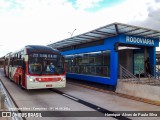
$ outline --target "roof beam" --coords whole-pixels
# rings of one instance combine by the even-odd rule
[[[66,42],[59,43],[55,44],[57,43],[53,44],[56,45],[62,44],[60,45],[64,44],[75,43],[79,43],[81,42],[73,41],[64,41]]]
[[[126,32],[120,32],[123,33],[129,33],[134,31],[139,30],[139,28],[135,28],[135,29],[130,30]]]
[[[147,34],[147,37],[149,35],[160,34],[160,32],[157,32],[153,33]]]
[[[117,36],[119,33],[118,26],[119,25],[115,24],[115,29]]]
[[[159,35],[154,35],[150,37],[155,37],[159,38],[160,37],[160,33]]]
[[[78,39],[81,38],[80,36],[79,38],[75,38],[75,40],[83,41],[89,41],[94,39],[91,39],[85,38],[85,40],[82,38],[83,39]]]
[[[85,36],[91,37],[99,39],[101,39],[101,37],[91,36],[93,35],[86,35],[85,33]]]
[[[78,42],[83,40],[81,39],[73,38],[75,39],[70,39],[66,41],[75,41]]]
[[[79,38],[91,39],[95,38],[93,37],[91,37],[83,36],[79,36]]]
[[[98,31],[95,31],[91,32],[91,33],[103,35],[105,36],[106,35],[114,35],[111,33],[100,31],[96,30]]]
[[[135,33],[131,35],[137,35],[142,34],[146,32],[149,32],[151,30],[147,30],[139,33]]]

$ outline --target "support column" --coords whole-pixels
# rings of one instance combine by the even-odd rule
[[[154,66],[156,66],[156,51],[155,47],[151,47],[153,48],[149,48],[149,52],[150,64]]]
[[[111,59],[110,64],[111,76],[111,80],[113,85],[116,85],[117,84],[118,76],[118,71],[119,73],[118,68],[119,64],[118,59],[118,52],[117,52],[113,50],[111,50]]]
[[[155,66],[156,68],[156,51],[155,47],[152,47],[148,49],[149,51],[149,57],[151,68],[151,73],[153,76],[157,76],[154,74],[156,73],[155,69],[156,71]]]

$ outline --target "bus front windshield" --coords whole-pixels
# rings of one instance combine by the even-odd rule
[[[29,57],[29,73],[32,74],[37,74],[41,75],[46,74],[64,74],[64,61],[62,56],[61,55],[51,54],[30,54]]]

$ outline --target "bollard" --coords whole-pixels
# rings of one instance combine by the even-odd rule
[[[1,109],[4,109],[5,95],[5,94],[2,93],[1,96]]]

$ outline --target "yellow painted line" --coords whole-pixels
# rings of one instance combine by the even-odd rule
[[[118,93],[110,91],[105,90],[98,88],[97,88],[90,86],[82,84],[70,82],[67,82],[67,83],[75,85],[86,88],[97,91],[105,93],[112,95],[114,95],[125,98],[133,100],[138,101],[145,103],[152,104],[153,105],[160,106],[160,102],[159,101],[155,101],[147,99],[136,97],[124,94],[120,93]]]

